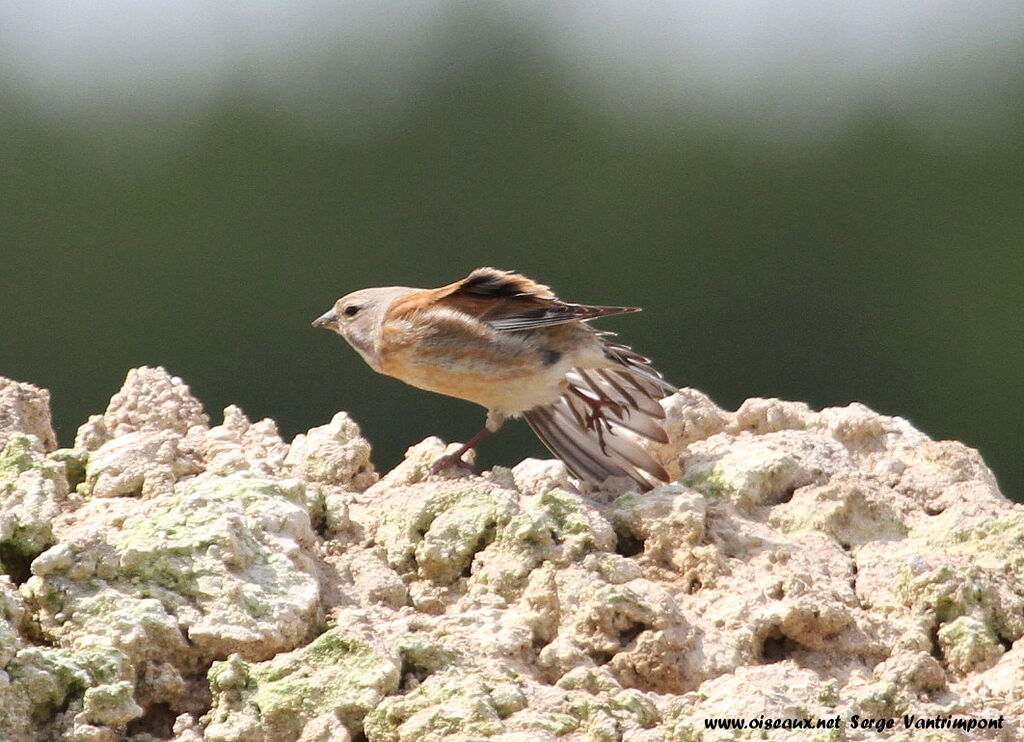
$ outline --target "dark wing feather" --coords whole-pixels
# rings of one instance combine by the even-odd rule
[[[545,306],[524,307],[502,306],[479,317],[500,332],[522,330],[586,320],[602,316],[640,311],[640,308],[604,306],[594,306],[571,304],[554,301]]]
[[[431,291],[434,300],[440,304],[466,313],[488,324],[499,332],[518,331],[590,319],[607,315],[639,311],[637,308],[572,304],[560,301],[547,287],[516,273],[490,268],[478,268],[459,282]]]
[[[540,284],[520,274],[488,267],[474,269],[466,278],[437,291],[446,290],[448,295],[478,296],[491,298],[502,297],[531,297],[537,299],[556,300],[555,296],[548,287]]]

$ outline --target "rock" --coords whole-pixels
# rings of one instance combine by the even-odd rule
[[[143,711],[133,700],[134,685],[127,680],[87,688],[84,693],[83,702],[82,720],[88,724],[112,727],[117,727],[141,716]]]
[[[11,433],[0,451],[0,572],[17,575],[27,571],[29,562],[54,542],[52,522],[66,505],[68,490],[64,464],[43,456],[36,439],[23,433]]]
[[[567,469],[564,463],[559,460],[543,460],[528,458],[516,465],[512,470],[513,481],[516,488],[523,492],[534,494],[541,494],[546,491],[556,488],[567,490],[574,489]]]
[[[669,438],[669,445],[664,449],[657,450],[665,456],[665,461],[671,461],[690,443],[708,438],[717,433],[724,431],[729,422],[729,414],[713,403],[705,394],[694,389],[683,388],[661,402],[667,414],[664,425]]]
[[[716,553],[704,544],[707,526],[707,501],[700,493],[678,484],[668,484],[643,495],[632,493],[618,498],[609,510],[609,518],[618,533],[620,549],[638,557],[636,563],[651,567],[660,565],[670,570],[675,579],[688,579],[699,583],[713,574],[706,570],[707,565],[717,565]]]
[[[358,427],[345,412],[338,412],[329,424],[309,430],[307,434],[296,436],[285,463],[290,467],[293,475],[306,480],[361,491],[373,484],[378,478],[370,460],[371,446],[361,435]]]
[[[446,445],[442,440],[436,437],[430,437],[408,449],[402,462],[382,478],[367,495],[369,500],[373,500],[376,493],[387,491],[391,488],[425,481],[433,475],[431,469],[434,463],[443,456],[457,451],[460,446],[456,443]],[[470,450],[463,459],[470,464],[475,460],[475,451]],[[462,473],[458,470],[450,470],[442,474],[451,477],[458,477]]]
[[[482,484],[453,488],[442,483],[412,491],[398,487],[380,495],[374,504],[378,526],[376,536],[393,568],[436,583],[449,584],[470,568],[478,552],[486,548],[501,526],[507,525],[518,509],[514,492],[492,488]]]
[[[156,737],[181,742],[353,742],[600,740],[631,742],[806,738],[988,740],[1022,739],[1024,686],[1024,507],[1007,502],[978,453],[954,441],[932,442],[907,422],[857,405],[814,411],[803,403],[753,398],[731,413],[692,389],[664,400],[671,443],[653,452],[677,480],[646,493],[580,492],[560,462],[531,460],[478,475],[462,468],[432,474],[434,461],[457,448],[433,437],[413,446],[398,467],[378,479],[357,426],[344,412],[286,444],[270,419],[253,423],[234,406],[213,429],[185,385],[158,368],[133,371],[104,414],[84,425],[74,448],[55,451],[45,440],[45,393],[23,384],[8,404],[0,466],[0,695],[0,740],[138,742]],[[945,718],[986,722],[973,729],[902,729],[904,717],[919,725]],[[743,719],[745,730],[708,728],[709,719]],[[806,718],[834,724],[818,731],[793,728]]]
[[[105,442],[87,458],[84,481],[77,490],[86,496],[99,497],[115,497],[135,495],[150,496],[171,491],[179,478],[202,471],[199,461],[188,450],[182,450],[182,435],[168,431],[138,431],[124,434]]]
[[[111,399],[103,416],[93,416],[78,431],[75,447],[93,451],[109,440],[127,433],[150,431],[172,432],[183,436],[193,428],[206,429],[209,421],[200,403],[192,396],[188,387],[180,378],[171,376],[164,368],[142,367],[129,371],[122,387]]]
[[[722,434],[691,444],[680,460],[683,471],[682,481],[711,499],[726,498],[745,509],[761,505],[773,505],[789,500],[797,489],[810,484],[827,482],[830,475],[849,466],[848,456],[840,444],[817,437],[807,432],[784,430],[756,436],[734,436]]]
[[[326,632],[301,649],[280,655],[269,661],[249,664],[236,654],[223,662],[214,663],[209,673],[215,704],[205,718],[204,739],[214,742],[247,742],[257,737],[267,742],[287,742],[298,739],[344,739],[361,732],[365,716],[389,694],[397,690],[400,674],[400,662],[397,649],[376,637],[372,627],[363,622]]]
[[[30,437],[36,447],[46,453],[57,448],[56,437],[52,427],[49,403],[50,399],[48,391],[26,383],[19,382],[0,376],[0,450],[4,447],[12,434],[22,434]]]
[[[40,742],[51,739],[93,739],[113,741],[124,738],[124,724],[142,715],[142,710],[132,701],[133,687],[131,665],[121,653],[113,649],[100,647],[89,649],[71,650],[43,647],[22,646],[0,669],[0,733],[13,742]]]
[[[256,660],[296,647],[315,623],[319,608],[319,586],[311,556],[314,543],[308,512],[303,506],[301,481],[278,482],[235,475],[182,486],[173,494],[150,501],[131,501],[132,509],[110,510],[99,500],[78,511],[79,519],[61,530],[60,542],[33,563],[33,575],[22,588],[45,636],[64,647],[98,643],[119,648],[132,662],[169,661],[180,673],[189,674],[211,660],[235,652]]]
[[[253,424],[239,407],[231,405],[224,409],[222,424],[204,432],[199,438],[197,445],[203,457],[206,471],[220,475],[227,475],[237,472],[246,471],[258,476],[271,477],[287,477],[285,461],[289,454],[289,446],[280,439],[275,422],[266,418]]]

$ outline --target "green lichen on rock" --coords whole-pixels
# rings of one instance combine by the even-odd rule
[[[383,546],[389,562],[398,572],[446,586],[463,576],[468,577],[470,589],[512,596],[521,589],[530,571],[543,561],[552,560],[565,564],[594,551],[610,551],[615,545],[614,531],[592,503],[579,495],[555,489],[521,499],[516,492],[497,485],[472,488],[453,486],[425,485],[416,497],[407,497],[401,489],[382,497],[374,506],[380,518],[375,540]]]
[[[986,668],[996,661],[1003,652],[999,639],[992,628],[977,618],[970,616],[961,616],[940,627],[936,636],[939,647],[948,667],[958,673],[966,673],[978,667]]]
[[[693,445],[684,458],[682,483],[700,492],[710,499],[728,498],[744,508],[783,502],[798,488],[812,483],[827,481],[827,472],[841,468],[849,461],[846,449],[837,442],[825,440],[806,431],[786,430],[758,436],[716,436]]]
[[[143,711],[134,701],[134,686],[128,680],[94,686],[86,688],[83,699],[83,719],[89,723],[107,726],[115,726],[124,724],[142,715]]]
[[[427,677],[417,688],[406,694],[385,699],[364,720],[367,738],[382,742],[398,742],[415,738],[418,742],[443,742],[447,740],[466,740],[491,737],[506,731],[501,708],[507,709],[508,689],[504,677],[498,682],[491,681],[476,673],[467,673],[454,668]],[[491,696],[491,689],[500,687],[498,705]],[[571,727],[564,724],[556,724],[559,732],[569,731]]]
[[[704,467],[688,469],[682,481],[685,485],[698,491],[710,500],[728,498],[736,494],[736,489],[730,481],[726,473],[720,470],[717,466],[712,464]]]
[[[0,578],[0,668],[4,668],[11,659],[15,656],[22,645],[22,640],[20,628],[24,620],[24,611],[17,593],[7,578]]]
[[[719,459],[688,467],[683,482],[711,499],[728,498],[741,505],[748,506],[776,499],[784,492],[810,482],[809,478],[794,457],[767,449],[748,450],[735,454],[726,455]]]
[[[990,568],[1009,571],[1018,583],[1024,584],[1024,512],[1018,510],[974,518],[965,523],[957,509],[945,511],[929,520],[925,526],[915,529],[915,537],[932,548],[941,548],[952,554],[963,555],[979,565]]]
[[[514,493],[498,488],[446,488],[435,488],[419,498],[403,498],[399,489],[396,496],[382,497],[377,506],[381,522],[377,532],[377,541],[384,547],[389,563],[400,571],[415,571],[423,578],[442,584],[450,583],[468,569],[475,555],[495,539],[498,530],[507,524],[515,513],[519,510]]]
[[[12,433],[0,453],[0,569],[23,571],[29,561],[55,542],[51,522],[59,513],[68,493],[63,464],[48,459],[28,435]]]
[[[311,561],[304,551],[314,542],[308,514],[301,504],[301,483],[234,476],[186,485],[176,494],[155,500],[140,515],[128,518],[98,542],[94,531],[75,532],[37,560],[25,590],[39,610],[40,626],[51,637],[67,642],[86,635],[101,636],[135,656],[147,644],[168,650],[171,661],[184,668],[233,650],[255,659],[295,646],[313,623],[319,603],[319,588]]]
[[[632,689],[616,689],[611,693],[597,695],[579,692],[569,693],[568,704],[570,713],[579,719],[591,738],[612,740],[621,738],[623,732],[632,732],[636,733],[653,728],[663,722],[662,714],[646,693]]]
[[[245,740],[239,730],[259,728],[266,742],[293,740],[298,738],[309,723],[327,714],[337,719],[353,734],[361,730],[364,716],[388,694],[397,690],[400,666],[397,653],[373,645],[362,638],[346,635],[341,628],[326,632],[304,648],[280,655],[269,661],[249,664],[236,655],[226,661],[214,663],[209,673],[210,685],[214,695],[214,706],[204,720],[207,740]]]
[[[60,448],[49,454],[49,458],[53,461],[64,466],[69,489],[73,492],[85,478],[87,465],[89,457],[87,451],[81,449],[67,448]]]
[[[584,497],[556,488],[550,488],[540,494],[522,497],[514,514],[498,529],[492,542],[475,556],[467,587],[475,594],[491,593],[515,600],[522,592],[531,573],[537,566],[546,562],[565,566],[589,555],[608,554],[615,546],[615,534],[608,522],[595,506]]]
[[[789,502],[779,506],[772,514],[772,522],[787,532],[812,531],[827,533],[846,547],[877,541],[896,541],[906,537],[908,530],[900,515],[891,505],[885,489],[873,483],[853,481],[828,484],[807,488]]]
[[[917,613],[929,616],[934,627],[938,628],[966,617],[985,625],[984,633],[991,634],[997,642],[1012,643],[1024,635],[1024,590],[1013,574],[1011,560],[1002,561],[988,550],[1000,541],[981,537],[944,545],[928,525],[913,529],[903,548],[915,555],[917,568],[902,566],[892,586],[894,600],[908,606]],[[956,661],[957,668],[977,664],[978,659]],[[1001,651],[997,646],[982,653],[990,655]],[[944,524],[936,523],[941,532],[947,530]],[[977,652],[968,652],[973,658]]]
[[[426,678],[410,692],[385,698],[365,719],[366,736],[375,742],[399,742],[407,740],[425,742],[466,741],[480,739],[534,740],[560,738],[568,740],[620,740],[624,732],[635,733],[654,728],[661,720],[660,713],[646,693],[613,685],[604,693],[558,688],[545,688],[514,672],[478,669],[467,674],[451,667]]]
[[[24,742],[42,742],[53,739],[72,739],[96,726],[120,729],[129,721],[142,715],[142,710],[133,701],[132,671],[125,655],[115,649],[100,647],[78,650],[70,650],[40,647],[24,647],[0,669],[0,693],[0,731],[8,739]]]
[[[552,536],[561,547],[558,558],[564,561],[576,560],[593,551],[609,551],[615,548],[615,535],[606,518],[595,508],[594,504],[580,495],[555,488],[529,498],[524,498],[524,509],[539,511],[548,516],[548,526]]]
[[[0,479],[13,479],[23,472],[30,470],[36,464],[36,458],[32,454],[36,450],[28,436],[17,432],[9,437],[6,444],[0,453]]]

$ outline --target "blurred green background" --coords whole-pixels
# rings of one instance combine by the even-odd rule
[[[101,411],[132,365],[163,365],[186,380],[217,422],[222,407],[236,402],[253,418],[273,417],[287,438],[348,409],[374,445],[378,469],[393,466],[407,447],[430,434],[461,441],[480,428],[483,410],[375,375],[340,338],[308,325],[341,294],[370,285],[440,286],[483,264],[515,269],[551,285],[567,301],[641,305],[645,313],[601,322],[644,353],[676,384],[696,387],[730,409],[752,395],[804,400],[817,407],[860,401],[886,414],[903,415],[934,438],[956,438],[980,449],[1008,496],[1024,500],[1024,316],[1024,14],[1019,3],[986,3],[961,9],[951,3],[804,3],[501,4],[297,3],[256,2],[243,6],[191,0],[180,4],[42,3],[0,10],[0,229],[3,289],[0,301],[0,373],[50,388],[60,442],[67,446],[88,414]],[[522,423],[483,447],[482,464],[507,463],[545,452]]]

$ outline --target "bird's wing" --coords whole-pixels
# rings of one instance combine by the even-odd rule
[[[591,319],[602,316],[640,311],[640,308],[570,304],[561,302],[553,302],[545,306],[523,307],[506,305],[484,314],[481,319],[500,332],[523,330]]]
[[[640,311],[631,307],[591,306],[561,302],[548,288],[520,274],[491,268],[478,268],[462,280],[439,288],[421,291],[397,302],[388,313],[390,317],[398,317],[410,312],[436,307],[441,307],[458,311],[480,320],[499,332],[510,332],[585,320],[606,315]]]
[[[567,376],[568,388],[556,403],[526,411],[523,416],[541,440],[578,478],[597,486],[610,477],[629,477],[645,491],[669,479],[667,473],[632,437],[622,432],[627,430],[661,444],[668,441],[661,422],[666,415],[658,400],[675,391],[643,357],[624,346],[605,341],[606,355],[613,362],[613,366],[597,369],[573,369]]]

